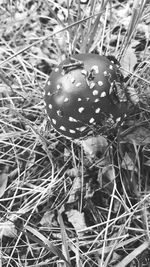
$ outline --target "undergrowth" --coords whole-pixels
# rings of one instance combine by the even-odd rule
[[[0,32],[0,161],[0,265],[5,267],[42,266],[101,266],[118,267],[149,266],[150,262],[150,129],[149,123],[150,101],[150,50],[149,31],[150,21],[149,17],[150,11],[149,1],[99,1],[95,0],[83,1],[62,1],[45,0],[29,1],[18,0],[14,1],[1,1],[0,12],[1,27]],[[96,151],[92,149],[92,156],[81,144],[68,140],[54,131],[45,113],[43,97],[45,84],[54,67],[71,54],[89,52],[107,56],[112,55],[120,62],[122,71],[125,78],[124,82],[130,93],[131,101],[135,105],[141,100],[140,112],[126,120],[125,124],[119,129],[116,138],[98,139]]]

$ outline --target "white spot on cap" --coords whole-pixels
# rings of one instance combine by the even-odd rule
[[[111,65],[110,64],[109,69],[113,70],[113,66]]]
[[[59,68],[55,68],[55,72],[58,72],[59,70]]]
[[[111,62],[112,63],[114,64],[114,61],[112,59]]]
[[[50,91],[46,94],[49,96],[51,95]]]
[[[91,99],[88,97],[87,96],[86,101],[89,101]]]
[[[56,126],[56,120],[52,118],[53,125],[54,123]]]
[[[96,103],[100,101],[100,100],[101,99],[97,98],[93,101]]]
[[[116,120],[116,122],[120,122],[121,121],[121,117],[118,117]]]
[[[44,101],[44,105],[46,108],[46,103]]]
[[[78,110],[80,114],[81,113],[84,111],[84,107],[80,107]]]
[[[87,71],[84,69],[80,71],[82,72],[81,73],[86,76],[87,75]]]
[[[57,110],[57,114],[59,117],[63,117],[63,114],[61,110]]]
[[[98,81],[98,85],[101,86],[103,85],[103,82],[102,81]]]
[[[99,113],[100,112],[100,108],[97,108],[95,111],[95,113]]]
[[[98,95],[98,90],[94,90],[93,93],[94,97],[96,95]]]
[[[57,86],[57,90],[60,90],[61,87],[59,83]]]
[[[66,131],[66,128],[64,126],[60,126],[60,128],[59,129],[63,131]]]
[[[50,86],[51,85],[51,81],[49,80],[48,79],[47,85]]]
[[[89,87],[91,88],[89,89],[93,89],[95,85],[95,83],[93,82],[91,82]]]
[[[99,69],[97,65],[95,65],[91,67],[91,70],[94,70],[97,75],[99,73]]]
[[[52,109],[52,104],[49,104],[48,108],[49,106],[49,109]]]
[[[84,132],[82,131],[86,130],[86,126],[83,126],[75,129],[81,132]]]
[[[107,76],[107,71],[105,71],[103,72],[104,76]]]
[[[106,96],[106,92],[103,91],[100,96],[102,98]]]
[[[69,117],[69,121],[72,122],[77,122],[77,120],[75,118],[71,117]]]
[[[76,131],[71,129],[69,129],[69,132],[73,134],[77,132]]]
[[[79,103],[81,101],[83,100],[80,98],[78,98]]]
[[[95,120],[96,119],[92,118],[89,120],[89,123],[93,123]]]
[[[72,83],[76,82],[75,81],[74,77],[72,77],[71,80]]]
[[[65,103],[69,101],[69,98],[66,97],[64,100]]]
[[[80,81],[79,83],[76,84],[76,87],[80,87],[81,85]]]

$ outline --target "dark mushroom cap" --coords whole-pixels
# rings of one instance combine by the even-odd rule
[[[94,127],[103,127],[108,121],[112,121],[114,124],[120,121],[127,111],[127,103],[120,101],[117,90],[116,84],[121,85],[122,75],[117,65],[116,65],[106,57],[95,54],[78,54],[71,57],[62,62],[60,65],[53,70],[47,83],[45,89],[45,96],[46,110],[53,126],[58,132],[72,139],[82,138]]]

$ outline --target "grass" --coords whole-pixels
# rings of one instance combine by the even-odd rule
[[[150,136],[149,132],[150,82],[150,55],[148,33],[150,5],[147,1],[98,1],[89,0],[86,7],[78,1],[17,1],[2,2],[0,9],[1,28],[0,51],[1,56],[0,69],[0,203],[0,238],[1,242],[0,255],[0,265],[5,267],[42,266],[101,266],[105,267],[142,266],[149,266],[150,262],[150,208],[149,204],[150,198]],[[59,135],[52,129],[44,110],[43,96],[45,83],[54,67],[70,53],[89,52],[115,56],[122,63],[121,68],[126,78],[125,83],[128,88],[131,100],[134,104],[139,98],[143,104],[140,109],[140,113],[135,116],[128,118],[125,124],[120,130],[115,140],[97,141],[97,153],[92,156],[84,151],[82,146]],[[128,61],[134,57],[134,63]],[[102,152],[102,146],[107,149]]]

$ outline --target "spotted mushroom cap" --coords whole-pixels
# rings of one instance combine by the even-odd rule
[[[58,132],[72,139],[82,138],[86,136],[91,129],[98,127],[104,127],[107,122],[110,121],[114,124],[120,121],[127,111],[127,103],[124,101],[120,101],[117,90],[117,84],[121,85],[122,74],[121,73],[118,66],[116,65],[106,57],[95,54],[77,54],[79,55],[74,55],[64,61],[53,70],[47,83],[45,89],[45,98],[46,110],[52,125]]]

